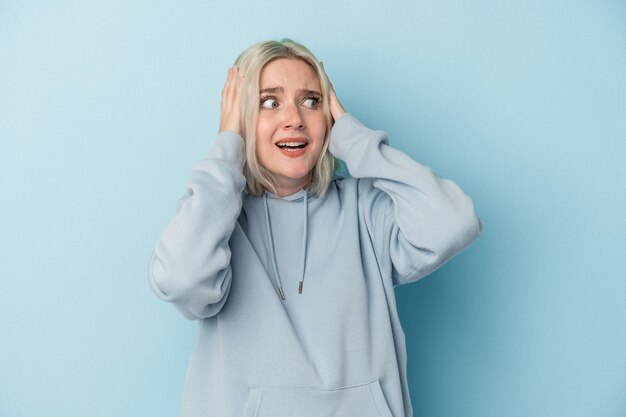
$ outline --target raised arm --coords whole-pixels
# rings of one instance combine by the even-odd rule
[[[219,133],[211,150],[193,167],[186,192],[178,201],[175,215],[162,233],[150,257],[148,269],[148,278],[151,289],[163,301],[171,302],[188,319],[206,318],[218,313],[227,299],[231,283],[231,277],[229,240],[234,230],[242,205],[241,193],[245,184],[242,168],[244,159],[244,142],[238,132],[238,114],[233,108],[238,109],[235,92],[236,69],[231,69],[222,95],[222,116]]]
[[[474,241],[482,232],[482,223],[475,213],[472,200],[451,180],[438,178],[432,169],[413,160],[402,152],[389,146],[385,132],[370,130],[349,113],[338,113],[339,117],[332,128],[329,149],[336,156],[345,161],[351,175],[359,180],[359,206],[373,243],[380,264],[395,286],[415,281],[427,275],[442,265]]]

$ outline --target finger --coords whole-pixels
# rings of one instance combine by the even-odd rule
[[[329,80],[329,95],[331,106],[337,99],[336,94],[332,85]]]
[[[235,101],[236,101],[238,95],[239,75],[239,68],[235,66],[233,68],[233,73],[231,83],[232,83],[230,93],[230,97],[231,103]]]
[[[223,92],[224,93],[226,93],[228,90],[232,76],[232,68],[228,68],[227,77],[224,85]]]
[[[230,83],[231,79],[232,71],[229,67],[228,72],[227,79],[226,79],[221,95],[221,99],[222,97],[221,103],[222,107],[224,107],[227,101],[227,97]]]
[[[244,76],[239,74],[237,77],[237,80],[235,90],[235,101],[238,103],[242,93],[241,92],[243,86],[243,82]]]
[[[239,68],[237,68],[236,86],[235,89],[238,93],[241,88],[243,81],[244,75],[239,72]]]
[[[228,95],[227,99],[229,107],[230,108],[237,99],[237,88],[238,80],[239,76],[238,75],[239,69],[234,65],[231,72],[231,77],[229,86],[228,91]]]
[[[231,102],[235,91],[237,74],[237,69],[234,65],[231,69],[229,82],[228,93],[228,97]]]
[[[334,88],[331,80],[329,78],[328,81],[329,85],[329,89],[334,95]]]

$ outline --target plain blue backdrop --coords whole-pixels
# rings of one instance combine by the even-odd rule
[[[256,41],[289,37],[305,44],[322,60],[345,108],[370,127],[387,131],[392,145],[460,185],[472,198],[485,230],[474,244],[424,280],[395,289],[408,346],[408,373],[415,416],[441,417],[626,416],[626,3],[622,1],[330,1],[302,2],[279,0],[246,3],[226,1],[4,1],[0,3],[0,411],[2,417],[46,416],[135,417],[177,416],[187,364],[198,326],[152,295],[147,282],[148,257],[162,230],[171,219],[194,163],[211,147],[218,127],[220,95],[228,68],[243,49]]]

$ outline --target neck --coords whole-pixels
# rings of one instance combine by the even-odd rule
[[[308,178],[303,178],[302,180],[289,184],[277,184],[276,189],[276,195],[280,197],[291,195],[309,185],[310,181]]]

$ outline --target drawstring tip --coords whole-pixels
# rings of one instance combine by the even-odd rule
[[[301,294],[303,289],[303,281],[300,281],[299,284],[299,294]]]
[[[282,287],[279,287],[279,294],[284,301],[286,298],[283,291]]]

